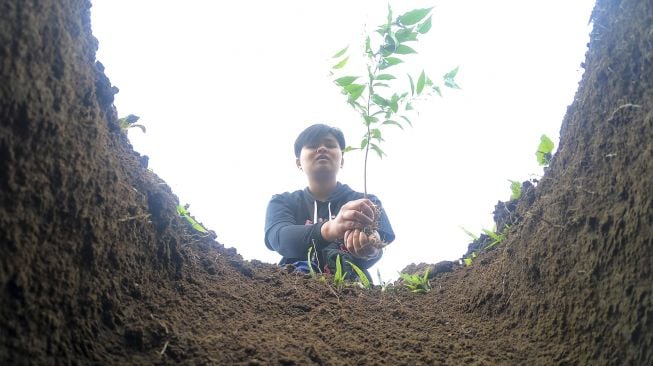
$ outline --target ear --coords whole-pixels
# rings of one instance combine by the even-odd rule
[[[296,164],[297,168],[301,170],[302,169],[301,165],[300,160],[298,157],[296,160]]]
[[[340,168],[343,168],[344,164],[344,158],[341,159],[341,164]]]

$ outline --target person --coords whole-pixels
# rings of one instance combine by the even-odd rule
[[[344,162],[343,153],[346,145],[344,136],[341,130],[324,124],[314,124],[300,133],[294,144],[294,150],[297,167],[307,175],[308,185],[305,189],[273,195],[267,207],[265,227],[265,245],[283,256],[278,265],[292,264],[301,272],[310,272],[309,265],[317,272],[335,273],[337,259],[339,254],[343,270],[352,275],[346,277],[351,279],[355,274],[348,262],[353,263],[365,272],[369,279],[368,269],[380,259],[383,252],[382,248],[394,240],[395,236],[388,218],[379,199],[373,194],[364,199],[364,194],[353,190],[348,186],[339,182],[336,177]],[[309,248],[313,249],[309,264]]]

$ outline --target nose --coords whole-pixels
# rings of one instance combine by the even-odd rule
[[[327,152],[327,149],[325,145],[324,144],[320,144],[318,147],[317,151],[318,153],[322,153]]]

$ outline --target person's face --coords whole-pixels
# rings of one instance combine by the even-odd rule
[[[331,134],[327,134],[311,144],[303,146],[300,155],[296,162],[298,167],[302,169],[309,177],[318,178],[328,178],[337,174],[344,161],[342,156],[342,152],[336,138]]]

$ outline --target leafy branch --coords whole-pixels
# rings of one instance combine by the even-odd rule
[[[389,69],[404,62],[405,57],[418,52],[410,44],[417,41],[419,36],[427,33],[432,27],[431,8],[414,9],[394,18],[392,10],[388,5],[387,21],[373,32],[374,40],[368,35],[364,45],[366,72],[365,76],[347,75],[337,77],[333,80],[347,97],[347,101],[361,117],[366,130],[358,147],[348,146],[344,151],[365,150],[364,167],[364,192],[367,197],[367,166],[369,150],[374,150],[381,159],[385,154],[380,145],[384,140],[384,128],[391,125],[396,126],[403,130],[406,125],[413,126],[410,117],[415,102],[434,94],[441,95],[441,87],[433,82],[426,74],[424,70],[415,78],[408,73],[408,86],[404,82],[403,87],[398,87],[399,79]],[[333,56],[336,60],[331,73],[335,77],[347,64],[350,59],[348,45]],[[455,80],[458,71],[457,67],[443,75],[443,85],[449,88],[460,89]]]

